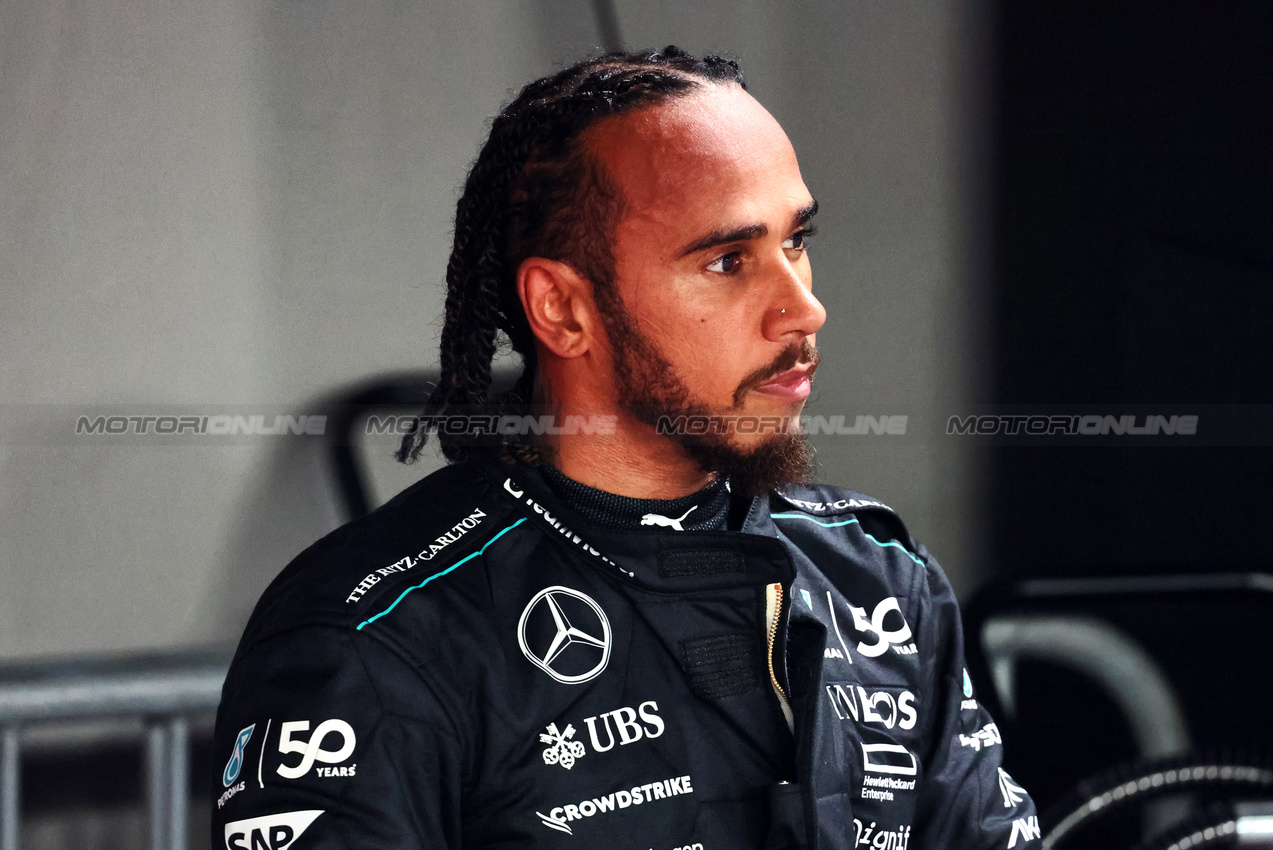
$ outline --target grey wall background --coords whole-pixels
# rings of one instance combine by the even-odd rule
[[[326,469],[312,443],[278,436],[170,447],[146,440],[115,444],[67,435],[76,415],[102,405],[237,412],[283,406],[302,414],[335,388],[374,374],[433,364],[451,217],[459,186],[493,115],[523,84],[595,48],[600,40],[591,2],[258,3],[27,0],[0,5],[0,582],[0,658],[233,641],[260,591],[294,554],[341,521]],[[617,0],[618,23],[626,44],[724,52],[741,60],[755,94],[787,128],[822,212],[813,257],[816,290],[831,315],[820,342],[825,358],[811,414],[907,414],[908,435],[820,438],[822,478],[871,493],[895,505],[966,593],[979,577],[982,488],[976,458],[941,437],[945,415],[980,396],[983,376],[983,127],[985,23],[966,2],[681,3]],[[425,469],[389,470],[387,445],[374,447],[380,491],[402,487]]]

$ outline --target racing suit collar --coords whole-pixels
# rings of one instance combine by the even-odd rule
[[[696,492],[675,499],[635,498],[614,494],[571,479],[548,462],[541,462],[532,468],[558,501],[586,518],[595,525],[618,530],[633,530],[653,526],[667,527],[678,531],[693,530],[717,530],[726,528],[732,497],[728,484],[722,479],[715,480]]]
[[[616,578],[659,592],[689,592],[780,583],[788,587],[795,574],[793,563],[771,520],[767,494],[753,498],[741,531],[682,531],[656,526],[631,530],[617,530],[596,525],[566,505],[527,466],[484,450],[474,450],[469,459],[495,487],[498,498],[506,499],[530,522],[563,541],[563,545]]]

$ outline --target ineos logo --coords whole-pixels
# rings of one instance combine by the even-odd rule
[[[896,697],[886,690],[868,691],[865,687],[834,684],[826,686],[826,691],[839,720],[852,719],[860,723],[880,725],[887,729],[898,727],[905,731],[916,727],[918,716],[915,706],[915,696],[910,690],[901,690]]]
[[[576,684],[588,681],[599,675],[607,665],[611,648],[611,628],[606,616],[598,604],[584,593],[562,586],[550,586],[537,593],[522,611],[518,626],[518,643],[527,659],[557,681],[567,684]]]
[[[308,773],[315,761],[331,764],[337,764],[346,760],[352,754],[356,744],[356,736],[350,724],[340,719],[329,719],[320,723],[307,741],[291,737],[296,733],[303,733],[309,730],[309,721],[291,721],[282,723],[278,750],[282,754],[303,753],[301,760],[294,768],[281,763],[276,772],[285,779],[297,779]],[[336,750],[323,749],[325,738],[332,733],[339,735],[341,740]]]

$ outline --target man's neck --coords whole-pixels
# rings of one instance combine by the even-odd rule
[[[700,491],[715,480],[714,473],[704,472],[682,447],[668,437],[657,435],[652,427],[636,420],[627,413],[616,414],[614,434],[601,437],[563,435],[551,437],[549,445],[553,465],[570,479],[600,490],[637,499],[677,499]]]

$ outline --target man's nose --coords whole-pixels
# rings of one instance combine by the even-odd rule
[[[779,277],[774,283],[774,292],[771,296],[764,321],[765,336],[773,341],[788,343],[799,337],[811,337],[824,325],[827,316],[825,308],[812,292],[811,282],[807,283],[797,267],[788,262],[783,262],[776,273]]]

